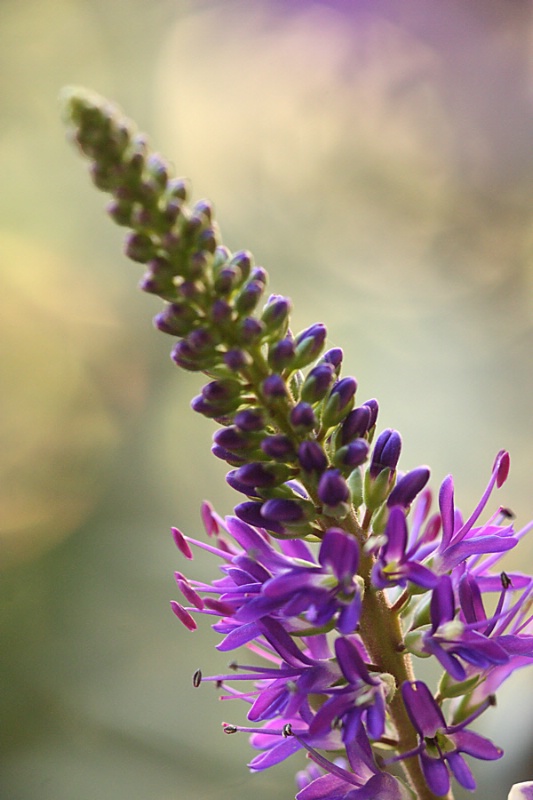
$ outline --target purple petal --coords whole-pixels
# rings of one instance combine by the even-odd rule
[[[358,650],[351,640],[345,637],[341,637],[335,640],[335,651],[339,665],[348,682],[355,685],[362,680],[368,684],[377,685],[379,682],[371,677],[362,658]]]
[[[424,751],[420,755],[421,765],[428,785],[432,792],[439,797],[447,794],[450,787],[450,780],[448,771],[444,762],[439,759],[430,758]]]
[[[433,588],[437,585],[439,578],[428,568],[416,562],[409,562],[405,569],[405,574],[408,580],[417,585],[428,589]]]
[[[386,543],[382,546],[382,555],[386,560],[397,561],[402,561],[404,557],[408,534],[404,511],[398,507],[391,508],[385,531],[387,539]]]
[[[454,496],[453,479],[450,474],[444,480],[441,486],[439,494],[439,504],[442,521],[442,544],[441,549],[445,549],[450,543],[454,530],[455,513],[454,508]]]
[[[497,760],[503,756],[503,750],[484,737],[472,731],[466,730],[460,730],[453,734],[453,739],[458,751],[463,752],[476,758],[484,760]]]
[[[277,744],[254,758],[249,762],[248,767],[253,771],[258,771],[266,769],[277,764],[286,759],[301,749],[301,745],[295,737],[288,737],[283,739]]]
[[[216,649],[222,652],[230,651],[239,647],[256,638],[260,633],[256,622],[251,622],[239,626],[230,631],[226,636],[216,647]]]
[[[330,566],[338,579],[341,580],[345,577],[353,577],[357,572],[359,561],[359,546],[355,538],[339,528],[329,528],[325,534],[319,552],[319,562],[323,567]]]
[[[405,706],[412,723],[415,728],[422,737],[428,737],[433,738],[438,730],[446,727],[445,720],[441,711],[426,684],[421,681],[416,681],[412,682],[404,682],[401,687],[402,694]]]
[[[471,791],[475,790],[476,784],[471,771],[463,757],[458,752],[452,752],[447,755],[448,764],[454,776],[460,785]]]
[[[454,619],[455,615],[455,606],[454,597],[451,579],[448,575],[442,576],[432,593],[430,609],[432,625],[432,634],[436,631],[439,626]]]

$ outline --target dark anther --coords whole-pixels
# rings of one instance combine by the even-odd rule
[[[282,734],[284,738],[286,738],[293,735],[292,731],[292,727],[290,723],[286,723],[283,727],[282,730]]]
[[[500,574],[500,578],[502,586],[504,590],[508,589],[512,584],[512,582],[508,575],[503,571]]]
[[[198,669],[194,672],[192,681],[194,687],[197,688],[200,686],[202,679],[202,673],[201,669]]]
[[[226,723],[222,723],[223,727],[223,732],[228,735],[233,734],[238,732],[238,728],[234,725]]]

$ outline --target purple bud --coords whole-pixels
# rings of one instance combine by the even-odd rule
[[[255,491],[253,487],[243,483],[238,479],[238,470],[235,469],[228,472],[226,476],[226,480],[229,486],[235,490],[239,492],[248,496],[260,497]]]
[[[269,348],[268,357],[268,364],[274,369],[280,371],[291,365],[295,355],[295,345],[293,340],[289,338],[284,338],[273,345]]]
[[[377,419],[379,408],[378,401],[375,399],[370,399],[363,404],[370,409],[371,414],[368,429],[369,431],[375,424]]]
[[[234,422],[237,427],[244,431],[254,431],[264,429],[264,414],[261,408],[248,408],[238,412],[235,416]]]
[[[252,255],[247,251],[237,251],[233,256],[230,263],[230,266],[238,267],[242,275],[242,279],[247,279],[250,273],[253,259]]]
[[[246,458],[239,456],[220,446],[220,445],[215,444],[211,447],[211,451],[214,456],[224,461],[232,466],[237,467],[242,465],[246,462]]]
[[[268,436],[263,439],[261,443],[261,448],[263,452],[271,458],[282,460],[292,460],[295,454],[293,445],[290,439],[283,434],[275,434],[277,435]]]
[[[328,461],[323,449],[316,441],[312,441],[306,440],[301,443],[298,450],[298,459],[303,470],[309,473],[314,472],[321,474],[328,467]]]
[[[251,358],[247,352],[241,349],[233,348],[226,352],[223,357],[224,362],[228,368],[235,372],[238,372],[248,366],[250,366]]]
[[[255,448],[257,440],[247,435],[234,426],[229,426],[216,431],[213,437],[214,443],[230,451],[239,453],[245,451]]]
[[[316,323],[298,334],[296,337],[296,358],[294,366],[300,368],[315,360],[319,355],[324,345],[327,333],[326,328],[322,323]]]
[[[266,501],[261,508],[261,516],[270,522],[284,522],[291,523],[302,521],[305,515],[301,505],[295,500],[275,498]]]
[[[204,199],[202,199],[197,201],[194,205],[192,210],[194,215],[199,218],[203,218],[202,222],[206,221],[209,222],[211,221],[213,214],[213,207],[211,201]]]
[[[353,469],[363,464],[367,460],[369,449],[369,443],[364,439],[358,438],[344,447],[340,448],[335,455],[335,462],[337,465]]]
[[[244,465],[237,470],[235,474],[236,480],[245,485],[251,487],[263,488],[270,487],[277,485],[281,482],[280,476],[275,469],[270,469],[261,462],[253,462]],[[277,470],[284,468],[277,464]]]
[[[300,395],[302,400],[309,403],[314,403],[318,402],[324,398],[328,392],[333,382],[335,373],[333,365],[326,363],[322,363],[313,368],[308,374],[302,386]]]
[[[199,299],[202,295],[204,290],[195,280],[185,280],[179,285],[178,289],[179,293],[185,300],[192,301]]]
[[[207,228],[200,233],[197,239],[198,246],[200,247],[201,251],[213,254],[215,252],[218,243],[217,238],[217,233],[215,229],[210,227],[211,228]]]
[[[125,246],[125,255],[135,262],[144,263],[147,263],[154,254],[154,246],[149,236],[141,233],[130,233],[126,239]]]
[[[215,324],[219,325],[230,320],[232,315],[232,307],[225,301],[221,299],[216,299],[211,306],[209,313],[211,319]]]
[[[277,330],[288,322],[291,306],[290,302],[287,298],[277,295],[272,295],[269,299],[262,312],[261,319],[270,333]]]
[[[401,478],[396,484],[388,498],[387,503],[387,507],[400,506],[406,508],[410,506],[414,499],[427,483],[430,476],[430,470],[426,467],[419,467],[409,472]]]
[[[217,295],[226,295],[231,293],[238,283],[241,276],[239,271],[234,267],[224,266],[216,276],[214,283],[214,290]]]
[[[332,348],[322,355],[322,362],[331,364],[337,372],[340,367],[342,363],[343,357],[343,352],[341,348]]]
[[[337,469],[330,469],[323,473],[318,484],[317,493],[320,500],[323,504],[330,507],[334,507],[342,503],[348,502],[350,497],[350,493],[346,482]]]
[[[347,377],[338,381],[331,391],[324,408],[322,416],[322,423],[324,427],[330,427],[336,425],[347,416],[353,404],[358,382],[353,377]]]
[[[261,513],[263,505],[261,502],[249,501],[237,505],[234,510],[237,517],[243,521],[255,527],[265,528],[275,533],[283,534],[284,530],[283,526],[277,522],[263,517]]]
[[[210,331],[205,328],[197,328],[188,335],[186,342],[198,353],[202,353],[213,348],[215,344],[215,341]]]
[[[402,441],[399,433],[391,429],[386,429],[381,433],[376,442],[374,448],[370,468],[370,474],[372,478],[376,478],[383,469],[395,470],[400,456]]]
[[[248,314],[255,308],[264,290],[264,285],[261,281],[255,280],[249,280],[241,290],[235,300],[235,307],[239,314]]]
[[[260,321],[253,317],[245,317],[239,325],[239,331],[240,339],[246,344],[250,344],[255,342],[263,335],[265,328],[264,324]]]
[[[196,314],[189,304],[181,303],[174,303],[166,306],[159,314],[155,316],[153,321],[156,328],[161,331],[169,334],[182,337],[187,335],[196,319]]]
[[[349,443],[354,439],[363,437],[371,426],[370,423],[372,411],[366,404],[352,410],[347,416],[342,424],[341,435],[341,441],[343,445]]]
[[[293,428],[297,431],[311,431],[317,424],[315,414],[311,405],[305,402],[300,402],[290,411],[290,422]]]
[[[191,371],[198,371],[204,368],[204,363],[202,358],[195,349],[193,349],[187,340],[185,339],[177,342],[171,352],[171,358],[177,365],[184,369]]]
[[[262,383],[262,392],[266,399],[284,398],[287,394],[287,391],[285,383],[281,376],[275,373],[268,376]]]
[[[235,398],[239,396],[242,388],[241,384],[237,381],[229,379],[218,380],[212,381],[204,386],[201,391],[202,396],[209,402],[223,402],[227,400]]]

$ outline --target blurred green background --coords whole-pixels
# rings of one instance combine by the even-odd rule
[[[156,800],[292,797],[297,762],[252,777],[244,766],[250,753],[245,737],[222,737],[220,720],[242,721],[244,709],[219,705],[209,685],[193,691],[190,677],[198,665],[211,674],[226,666],[207,623],[192,636],[170,614],[174,569],[184,569],[169,536],[171,524],[199,535],[199,505],[206,495],[224,514],[236,500],[224,484],[224,466],[209,454],[212,425],[191,412],[187,403],[200,387],[199,377],[179,373],[167,358],[172,340],[154,332],[149,321],[160,304],[134,290],[140,272],[121,255],[122,234],[104,218],[104,198],[90,186],[85,166],[64,138],[56,98],[63,84],[83,84],[117,101],[193,184],[195,197],[213,198],[227,246],[250,249],[270,273],[272,290],[293,297],[296,329],[321,319],[328,324],[331,344],[345,347],[345,373],[358,376],[360,402],[376,395],[381,403],[380,427],[394,426],[404,434],[403,469],[432,464],[434,486],[453,471],[460,506],[468,512],[481,494],[497,450],[511,450],[512,476],[495,501],[511,507],[523,524],[532,513],[533,257],[533,5],[527,0],[403,0],[319,1],[213,0],[2,0],[0,7],[0,157],[1,354],[0,545],[0,798],[6,800]],[[513,781],[533,779],[533,713],[530,702],[533,673],[516,674],[479,728],[508,750],[504,762],[476,765],[480,798],[501,800]],[[508,568],[533,568],[533,549],[527,543],[507,560]],[[211,563],[198,559],[196,576],[213,576]]]

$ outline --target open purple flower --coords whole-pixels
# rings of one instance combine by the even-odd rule
[[[452,582],[450,576],[443,576],[433,590],[430,609],[431,617],[431,628],[423,637],[423,649],[437,658],[445,669],[454,679],[461,681],[466,679],[467,673],[461,659],[480,670],[493,666],[508,663],[509,656],[498,640],[484,634],[476,629],[480,626],[475,622],[469,624],[458,618]]]
[[[346,683],[340,683],[327,691],[330,696],[318,711],[310,727],[311,732],[325,732],[335,724],[342,724],[342,740],[347,743],[359,737],[363,725],[371,739],[378,740],[382,737],[385,728],[386,686],[380,678],[371,676],[355,643],[350,638],[340,637],[335,642],[335,652],[338,664]]]
[[[497,525],[490,521],[484,525],[474,527],[486,505],[495,486],[500,487],[506,480],[509,470],[509,454],[502,450],[496,457],[489,482],[478,504],[465,523],[455,509],[453,479],[449,475],[442,483],[439,496],[439,501],[442,523],[442,537],[436,552],[435,567],[442,575],[470,557],[490,553],[502,553],[514,547],[518,542],[511,524]]]
[[[373,584],[380,589],[399,585],[404,586],[410,581],[415,584],[427,588],[432,588],[438,582],[438,578],[429,568],[418,562],[415,558],[418,547],[417,543],[408,550],[408,530],[404,512],[401,507],[395,506],[390,510],[388,521],[384,532],[385,542],[380,548],[377,561],[373,568],[372,577]]]
[[[462,753],[484,760],[498,760],[504,752],[483,736],[465,729],[467,725],[486,708],[488,702],[472,716],[457,725],[448,726],[442,712],[425,683],[421,681],[403,682],[401,689],[404,702],[410,719],[420,738],[419,746],[413,751],[403,754],[401,758],[407,758],[417,754],[428,785],[433,793],[439,796],[447,794],[450,786],[450,771],[463,788],[475,790],[476,784],[470,769],[463,757]]]

